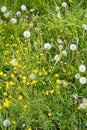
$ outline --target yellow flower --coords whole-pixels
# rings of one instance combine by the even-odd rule
[[[19,95],[18,98],[18,100],[22,100],[23,99],[22,95]]]
[[[0,75],[1,76],[3,76],[3,72],[1,70]]]
[[[16,122],[14,121],[12,121],[13,125],[16,125]]]
[[[51,117],[53,115],[50,113],[48,113],[48,117]]]
[[[49,91],[46,91],[45,94],[48,95],[49,93]]]
[[[0,110],[2,110],[2,106],[0,104]]]
[[[15,75],[13,73],[9,76],[12,78],[14,78]]]
[[[50,94],[53,94],[54,93],[54,89],[52,89],[51,91],[50,89]]]
[[[69,0],[70,3],[74,2],[72,1],[74,0]]]
[[[77,108],[78,110],[81,109],[79,105]]]
[[[28,129],[28,130],[32,130],[30,126]]]
[[[38,81],[34,80],[30,83],[33,85],[37,83],[37,82]]]
[[[4,91],[3,96],[7,96],[7,92],[5,92]]]
[[[38,70],[36,69],[33,70],[34,73],[38,73]]]
[[[55,81],[57,82],[55,83],[59,83],[60,85],[61,81],[59,79]]]
[[[3,104],[4,107],[9,108],[10,102],[7,98],[6,98]]]
[[[59,74],[55,74],[55,77],[59,77]]]
[[[24,105],[23,109],[24,107],[25,111],[27,109],[27,105]]]

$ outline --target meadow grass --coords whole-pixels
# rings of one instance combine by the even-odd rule
[[[86,72],[87,64],[87,2],[82,0],[25,0],[0,0],[0,130],[87,130],[87,70]]]

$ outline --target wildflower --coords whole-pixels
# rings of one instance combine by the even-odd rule
[[[45,43],[44,45],[44,49],[49,50],[51,49],[51,44],[49,43]]]
[[[81,103],[80,106],[80,108],[85,109],[86,107],[84,103]]]
[[[17,11],[16,14],[17,17],[20,17],[21,16],[21,12],[19,11]]]
[[[32,8],[31,7],[30,12],[34,12],[35,10],[36,9]]]
[[[2,110],[2,106],[0,104],[0,110]]]
[[[87,81],[87,79],[85,77],[81,77],[80,76],[79,81],[81,84],[85,84]]]
[[[62,2],[62,7],[66,8],[67,7],[67,3],[66,2]]]
[[[7,92],[5,92],[4,91],[3,96],[7,96]]]
[[[53,115],[50,113],[48,113],[48,117],[51,117]]]
[[[30,31],[25,31],[23,34],[25,38],[29,38],[30,36]]]
[[[19,95],[18,98],[18,100],[22,100],[23,99],[22,95]]]
[[[86,66],[84,65],[80,65],[79,68],[80,73],[81,72],[85,72],[86,70]]]
[[[49,91],[46,91],[45,94],[48,95],[49,93]]]
[[[58,43],[62,44],[63,43],[62,39],[58,38],[57,41]]]
[[[58,12],[60,11],[60,7],[58,6],[57,5],[55,10]]]
[[[4,17],[7,18],[8,18],[10,14],[11,13],[7,12],[5,14],[4,12]]]
[[[63,56],[67,56],[67,51],[65,50],[63,50],[62,53]]]
[[[80,78],[80,74],[78,72],[76,75],[75,73],[75,78],[78,79]]]
[[[6,98],[3,104],[4,107],[9,108],[10,102],[7,98]]]
[[[22,127],[23,129],[26,125],[24,122],[22,125]]]
[[[77,48],[75,44],[71,44],[70,46],[70,50],[74,51],[74,50],[78,49]]]
[[[50,89],[50,94],[53,94],[54,93],[54,89],[52,89],[51,91]]]
[[[87,103],[87,98],[84,98],[83,101],[85,103]]]
[[[27,9],[25,5],[22,5],[21,8],[22,11],[25,11]]]
[[[70,0],[68,1],[71,3],[74,1]]]
[[[57,73],[53,76],[58,77],[59,77],[59,73],[58,75]]]
[[[59,61],[60,59],[59,55],[55,55],[54,58],[55,61]]]
[[[7,119],[3,121],[3,124],[5,128],[9,127],[11,124],[9,120]]]
[[[33,73],[31,74],[30,75],[30,79],[32,79],[32,80],[36,78],[34,77],[36,77],[34,73]]]
[[[27,109],[27,105],[25,105],[22,107],[26,110]]]
[[[74,99],[78,99],[78,94],[76,93],[77,94],[72,94],[72,96]]]
[[[28,129],[28,130],[32,130],[30,126]]]
[[[12,121],[13,125],[16,125],[16,122],[14,120]]]
[[[17,22],[17,19],[15,18],[11,18],[10,21],[13,25],[14,24]]]
[[[56,83],[60,84],[61,82],[62,81],[58,79],[57,78]]]
[[[85,24],[83,24],[82,27],[83,29],[87,30],[87,25]]]
[[[4,7],[1,7],[1,12],[4,12],[2,13],[6,12],[7,9],[6,6],[2,6]]]
[[[18,65],[18,62],[16,58],[13,58],[12,61],[12,65],[14,66]]]
[[[57,14],[58,19],[59,18],[61,18],[61,13],[59,11]]]

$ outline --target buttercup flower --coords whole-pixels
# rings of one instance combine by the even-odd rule
[[[74,51],[74,50],[78,49],[77,48],[75,44],[71,44],[70,46],[70,50]]]
[[[81,77],[80,76],[79,81],[81,84],[85,84],[87,81],[87,79],[85,77]]]
[[[17,19],[15,18],[11,18],[10,21],[13,25],[14,24],[17,22]]]
[[[51,44],[49,43],[45,43],[44,45],[44,49],[49,50],[51,49]]]
[[[4,12],[2,13],[6,12],[7,9],[6,6],[2,6],[4,7],[1,7],[1,12]]]
[[[22,5],[21,8],[21,10],[25,11],[27,9],[25,5]]]
[[[6,128],[10,126],[11,124],[9,120],[7,119],[3,121],[4,128],[5,126]]]
[[[30,36],[30,30],[29,32],[28,30],[23,33],[23,34],[25,38],[29,38]]]
[[[86,70],[86,66],[84,65],[80,65],[79,68],[80,73],[81,72],[85,72]]]
[[[62,2],[62,7],[66,8],[67,7],[67,3],[66,2]]]

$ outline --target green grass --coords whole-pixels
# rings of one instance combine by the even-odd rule
[[[4,13],[0,11],[0,23],[3,22],[0,26],[0,130],[87,130],[87,100],[84,104],[84,110],[81,106],[81,103],[83,103],[83,99],[87,98],[87,82],[85,84],[81,84],[78,79],[75,78],[75,74],[79,73],[81,77],[85,77],[87,81],[87,70],[81,73],[79,69],[80,65],[84,65],[87,69],[87,30],[83,29],[83,24],[87,24],[87,2],[82,0],[72,0],[73,2],[66,0],[67,4],[66,8],[62,7],[62,0],[14,0],[15,1],[9,0],[0,0],[0,10],[2,6],[6,6],[8,11],[12,12],[8,18],[4,18]],[[3,122],[6,118],[9,120],[11,124],[8,128],[4,128]],[[24,38],[23,34],[26,30],[30,30],[30,38]],[[58,18],[57,13],[59,13],[55,10],[56,6],[60,7],[61,18]],[[44,48],[45,43],[50,43],[51,49],[46,51]],[[77,48],[74,51],[70,50],[70,44],[75,44]],[[26,12],[21,10],[21,5],[25,4],[27,8]],[[13,24],[10,22],[11,18],[17,18],[17,23]],[[15,15],[17,11],[21,11],[21,15],[19,18]],[[54,60],[55,55],[59,55],[59,61]],[[67,53],[67,56],[63,56],[62,52],[64,49]],[[57,42],[58,39],[62,39],[63,43],[61,44]],[[35,11],[31,13],[30,11],[31,7],[35,9]],[[74,97],[76,93],[79,97]]]

